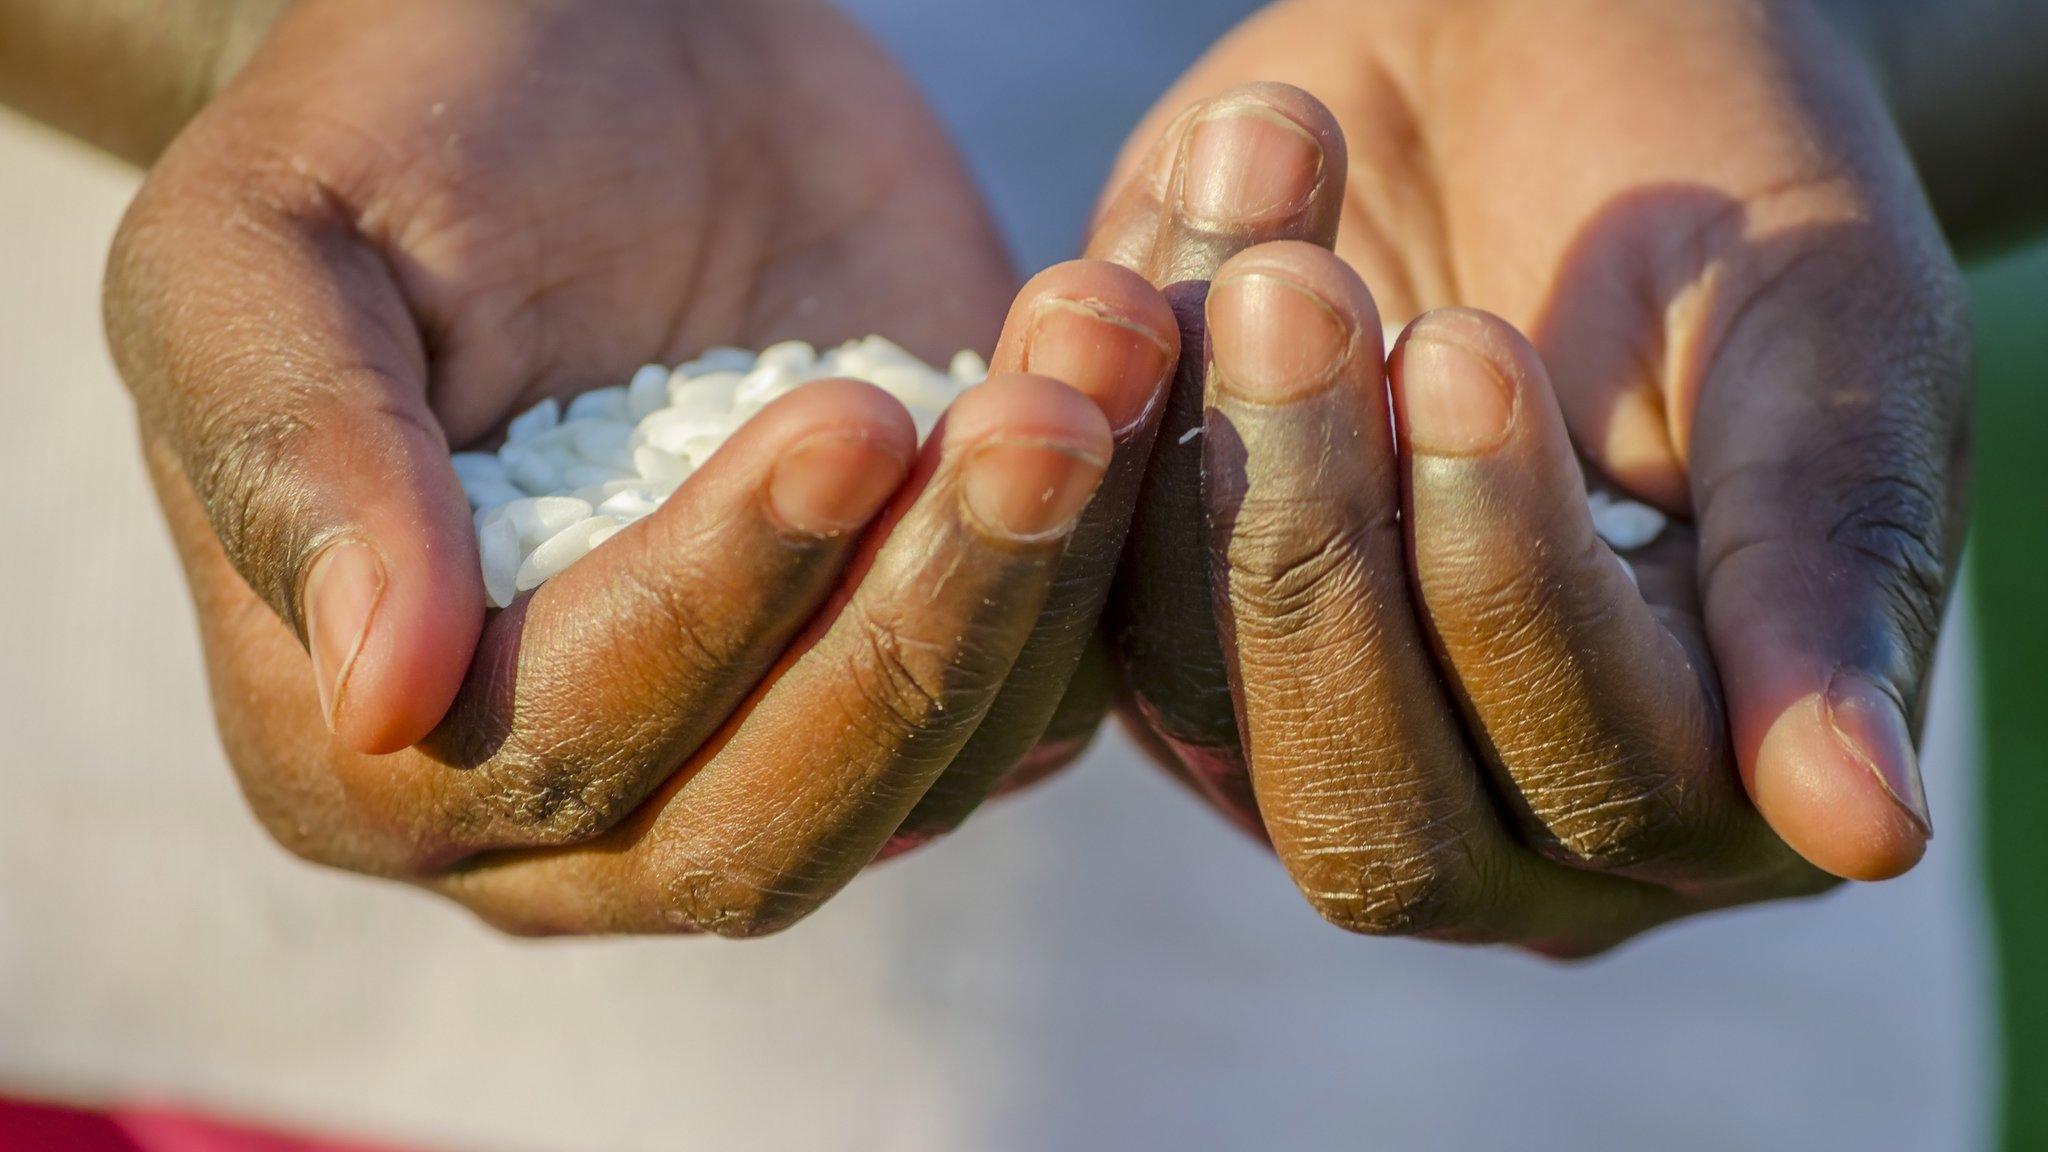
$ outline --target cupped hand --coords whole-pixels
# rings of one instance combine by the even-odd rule
[[[198,607],[220,730],[252,806],[279,840],[311,859],[433,887],[513,931],[771,931],[815,908],[891,842],[908,846],[954,826],[1008,774],[1035,773],[1078,750],[1106,704],[1098,676],[1077,678],[1123,535],[1177,344],[1165,303],[1136,275],[1108,264],[1066,264],[1017,289],[977,195],[933,118],[890,60],[825,4],[305,0],[152,171],[117,240],[107,291],[109,330]],[[487,613],[467,506],[447,458],[450,448],[490,443],[514,413],[716,345],[888,334],[929,359],[996,342],[991,379],[959,402],[923,449],[896,401],[855,381],[821,381],[770,405],[659,510],[503,612]]]
[[[1311,902],[1334,921],[1364,931],[1514,943],[1564,955],[1595,951],[1678,915],[1902,873],[1920,857],[1931,828],[1912,743],[1964,508],[1969,332],[1953,263],[1871,84],[1825,24],[1798,5],[1505,0],[1451,4],[1289,0],[1248,22],[1195,67],[1132,139],[1090,247],[1169,286],[1187,347],[1106,626],[1139,735],[1228,814],[1268,837]],[[1658,504],[1675,523],[1623,565],[1590,528],[1588,485]],[[1407,329],[1383,360],[1383,317]]]

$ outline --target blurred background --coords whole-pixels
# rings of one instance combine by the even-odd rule
[[[2048,542],[2038,446],[2048,442],[2048,247],[1973,269],[1982,365],[1976,519],[1968,578],[1945,641],[1924,757],[1939,832],[1924,866],[1896,883],[1687,922],[1590,966],[1563,968],[1501,953],[1342,937],[1309,915],[1278,868],[1106,737],[1068,778],[978,818],[968,834],[869,876],[796,932],[738,947],[715,941],[507,942],[424,895],[299,864],[274,847],[244,811],[215,739],[185,592],[139,467],[129,406],[105,356],[97,310],[100,264],[135,175],[3,111],[0,115],[0,719],[0,1095],[176,1103],[286,1125],[464,1148],[1335,1146],[1476,1147],[1554,1147],[1734,1148],[2048,1148],[2048,708],[2048,602],[2037,590]],[[1046,141],[1086,172],[1102,172],[1119,130]],[[1034,196],[1030,175],[974,156],[989,186]],[[1021,236],[1023,260],[1058,258],[1071,236]]]

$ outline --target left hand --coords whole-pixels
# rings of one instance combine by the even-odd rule
[[[135,397],[153,475],[194,594],[223,745],[264,828],[307,859],[440,891],[510,931],[768,933],[819,907],[876,856],[944,834],[991,791],[1071,758],[1107,706],[1084,664],[1176,350],[1170,313],[1151,286],[1124,268],[1078,262],[1046,270],[1013,299],[987,382],[958,401],[921,453],[904,407],[867,384],[825,380],[797,390],[752,419],[652,515],[504,610],[487,614],[471,516],[447,451],[487,444],[517,411],[712,346],[889,333],[927,357],[993,337],[1017,286],[979,195],[930,111],[888,55],[821,0],[298,0],[242,71],[157,162],[114,244],[105,302],[112,347]]]
[[[1930,830],[1912,742],[1962,519],[1970,339],[1956,270],[1876,93],[1831,29],[1803,7],[1726,2],[1286,0],[1247,23],[1197,65],[1134,136],[1089,249],[1170,284],[1189,353],[1162,431],[1108,627],[1139,736],[1228,813],[1266,834],[1312,904],[1344,927],[1586,954],[1679,915],[1899,874],[1919,859]],[[1670,512],[1675,524],[1631,561],[1640,591],[1590,530],[1581,460],[1595,480]],[[1383,360],[1381,315],[1414,323]]]

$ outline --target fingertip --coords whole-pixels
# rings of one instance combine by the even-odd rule
[[[1389,358],[1389,377],[1397,428],[1403,446],[1413,455],[1444,457],[1478,457],[1506,449],[1529,422],[1524,411],[1554,404],[1539,357],[1516,329],[1497,316],[1472,309],[1446,308],[1423,314],[1403,332]],[[1538,419],[1535,423],[1561,440],[1562,431],[1555,421]],[[1557,447],[1544,439],[1532,446],[1540,451]]]
[[[1156,413],[1179,356],[1179,328],[1164,296],[1142,276],[1119,265],[1093,260],[1075,260],[1048,268],[1029,281],[1016,297],[994,359],[995,369],[1052,377],[1091,398],[1102,410],[1115,436],[1127,437]]]
[[[704,508],[737,509],[768,516],[781,530],[799,536],[830,538],[861,530],[870,523],[899,491],[918,460],[918,428],[904,403],[878,386],[858,379],[835,377],[806,382],[768,404],[744,423],[684,482],[678,499],[664,500],[645,520],[647,531],[629,534],[634,542],[623,549],[607,549],[614,563],[631,566],[651,557],[654,564],[701,531]]]
[[[1377,382],[1382,364],[1381,323],[1375,301],[1356,271],[1328,250],[1301,241],[1277,241],[1253,246],[1225,261],[1218,270],[1204,306],[1218,385],[1257,403],[1282,403],[1316,394],[1348,373],[1366,372]]]
[[[1171,327],[1172,315],[1158,289],[1141,275],[1125,266],[1102,260],[1082,258],[1064,261],[1047,267],[1029,279],[1019,291],[1010,314],[1013,320],[1028,313],[1031,306],[1046,296],[1092,297],[1114,306],[1129,319],[1150,328]]]
[[[1188,219],[1223,229],[1255,228],[1300,217],[1314,210],[1319,193],[1334,180],[1342,180],[1347,149],[1334,113],[1303,89],[1277,82],[1256,82],[1229,89],[1203,104],[1186,129],[1175,174],[1180,210]]]
[[[1524,334],[1504,318],[1481,309],[1454,306],[1432,309],[1417,317],[1397,337],[1396,350],[1414,342],[1425,341],[1459,346],[1492,365],[1496,372],[1515,381],[1531,378],[1543,379],[1546,375],[1540,355]]]
[[[861,529],[877,515],[907,476],[916,452],[916,430],[904,405],[881,389],[857,380],[826,380],[801,390],[806,393],[786,419],[788,426],[774,431],[778,439],[765,488],[769,513],[787,530],[819,537],[837,536]]]
[[[1250,106],[1265,108],[1278,113],[1314,136],[1325,145],[1325,153],[1332,160],[1342,161],[1343,132],[1335,113],[1317,97],[1303,88],[1282,81],[1262,80],[1236,85],[1220,93],[1210,100],[1203,110],[1203,114],[1212,114],[1219,110]]]
[[[1813,865],[1844,879],[1867,881],[1889,880],[1910,870],[1924,855],[1931,833],[1910,740],[1904,737],[1904,721],[1889,704],[1891,719],[1871,715],[1862,701],[1839,685],[1796,699],[1768,725],[1743,774],[1753,799],[1776,833]]]

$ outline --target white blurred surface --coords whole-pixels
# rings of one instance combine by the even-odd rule
[[[512,943],[416,892],[305,867],[273,848],[243,811],[212,734],[189,609],[133,449],[132,421],[97,332],[97,280],[104,249],[133,178],[15,119],[0,119],[0,667],[0,1091],[165,1098],[301,1124],[486,1149],[1486,1148],[1970,1148],[1983,1144],[1991,1038],[1972,820],[1967,659],[1946,658],[1925,759],[1940,833],[1924,865],[1902,882],[1681,925],[1590,966],[1558,968],[1511,954],[1348,938],[1318,922],[1271,863],[1110,738],[1065,780],[978,816],[963,836],[873,873],[796,931],[745,945],[696,940]],[[1062,256],[1121,130],[1192,49],[1183,44],[1074,94],[1048,123],[1092,109],[1107,125],[1043,144],[1031,169],[991,162],[1010,86],[1002,76],[924,72],[957,128],[994,124],[971,149],[1033,264]],[[912,49],[915,3],[873,3],[883,34]],[[1048,6],[1076,19],[1080,0]]]

